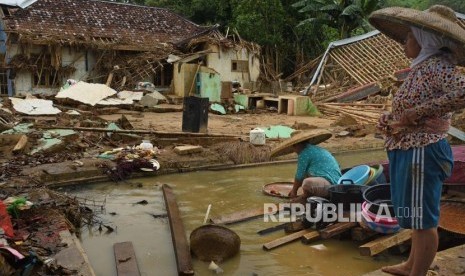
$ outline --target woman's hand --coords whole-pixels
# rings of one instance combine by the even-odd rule
[[[294,189],[294,188],[289,192],[288,196],[291,198],[293,198],[297,196],[297,189]]]
[[[400,131],[404,128],[414,127],[418,125],[418,120],[419,118],[415,110],[416,109],[410,108],[412,109],[407,109],[403,112],[398,121],[396,121],[392,122],[388,125],[393,128],[393,133],[396,133]]]
[[[392,116],[390,112],[385,112],[383,113],[382,113],[378,121],[378,123],[376,126],[376,128],[380,131],[385,134],[388,134],[390,129],[389,126],[389,121],[391,120]]]

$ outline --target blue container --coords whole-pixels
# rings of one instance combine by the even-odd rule
[[[361,165],[354,167],[342,175],[337,184],[350,184],[363,185],[368,179],[370,175],[370,167],[367,165]]]

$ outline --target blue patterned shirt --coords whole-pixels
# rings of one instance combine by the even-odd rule
[[[302,181],[306,178],[311,176],[314,177],[322,177],[328,180],[332,184],[336,184],[341,176],[340,168],[338,163],[329,151],[320,147],[311,144],[307,144],[305,148],[302,150],[298,156],[298,160],[297,169],[295,176],[295,180]]]

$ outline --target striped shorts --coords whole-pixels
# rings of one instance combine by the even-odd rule
[[[397,219],[401,228],[418,229],[427,229],[437,227],[439,219],[440,208],[440,200],[443,182],[446,178],[450,176],[453,168],[453,160],[452,151],[446,139],[443,139],[435,143],[422,147],[405,150],[394,150],[388,151],[389,164],[391,188],[391,197]]]

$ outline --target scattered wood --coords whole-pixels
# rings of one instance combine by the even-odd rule
[[[315,230],[311,229],[305,229],[285,236],[264,244],[263,247],[264,250],[270,250],[286,244],[294,241],[300,238],[306,234],[313,232],[315,232]]]
[[[176,261],[177,265],[178,275],[193,275],[194,273],[191,257],[190,251],[189,244],[186,237],[185,230],[183,223],[181,219],[180,212],[173,192],[172,191],[171,187],[166,184],[163,184],[162,188],[169,220],[172,239],[173,244],[175,253]]]
[[[311,232],[306,234],[302,236],[301,240],[303,244],[308,244],[312,243],[312,242],[317,240],[321,237],[319,232],[317,231],[313,231]]]
[[[185,155],[189,154],[202,152],[203,148],[200,146],[184,145],[186,146],[177,146],[174,148],[174,152],[180,155]]]
[[[255,218],[265,216],[263,215],[275,214],[282,210],[282,206],[277,210],[270,209],[265,211],[264,207],[260,207],[260,208],[248,210],[243,210],[230,214],[222,216],[211,218],[210,221],[215,224],[231,224],[244,221]]]
[[[321,238],[326,239],[330,238],[334,236],[342,233],[349,230],[354,227],[358,226],[358,222],[340,222],[331,225],[321,230],[320,231]]]
[[[116,130],[111,130],[104,128],[79,127],[55,126],[45,126],[35,125],[34,127],[38,129],[69,129],[77,131],[101,132],[112,133],[117,133],[140,134],[151,134],[159,136],[172,137],[180,136],[204,137],[241,137],[234,135],[218,134],[204,133],[182,132],[167,132],[163,131],[143,130],[122,130],[124,129]]]
[[[138,267],[136,258],[132,242],[122,242],[120,243],[115,243],[113,247],[114,251],[116,265],[117,275],[120,276],[136,276],[141,274]]]
[[[28,141],[28,139],[26,135],[21,135],[21,136],[13,149],[13,152],[19,152],[23,150],[26,146]]]
[[[408,229],[402,229],[397,233],[389,235],[384,236],[375,240],[360,246],[359,251],[362,256],[373,256],[385,250],[394,246],[399,245],[408,240],[411,239],[412,230]]]

